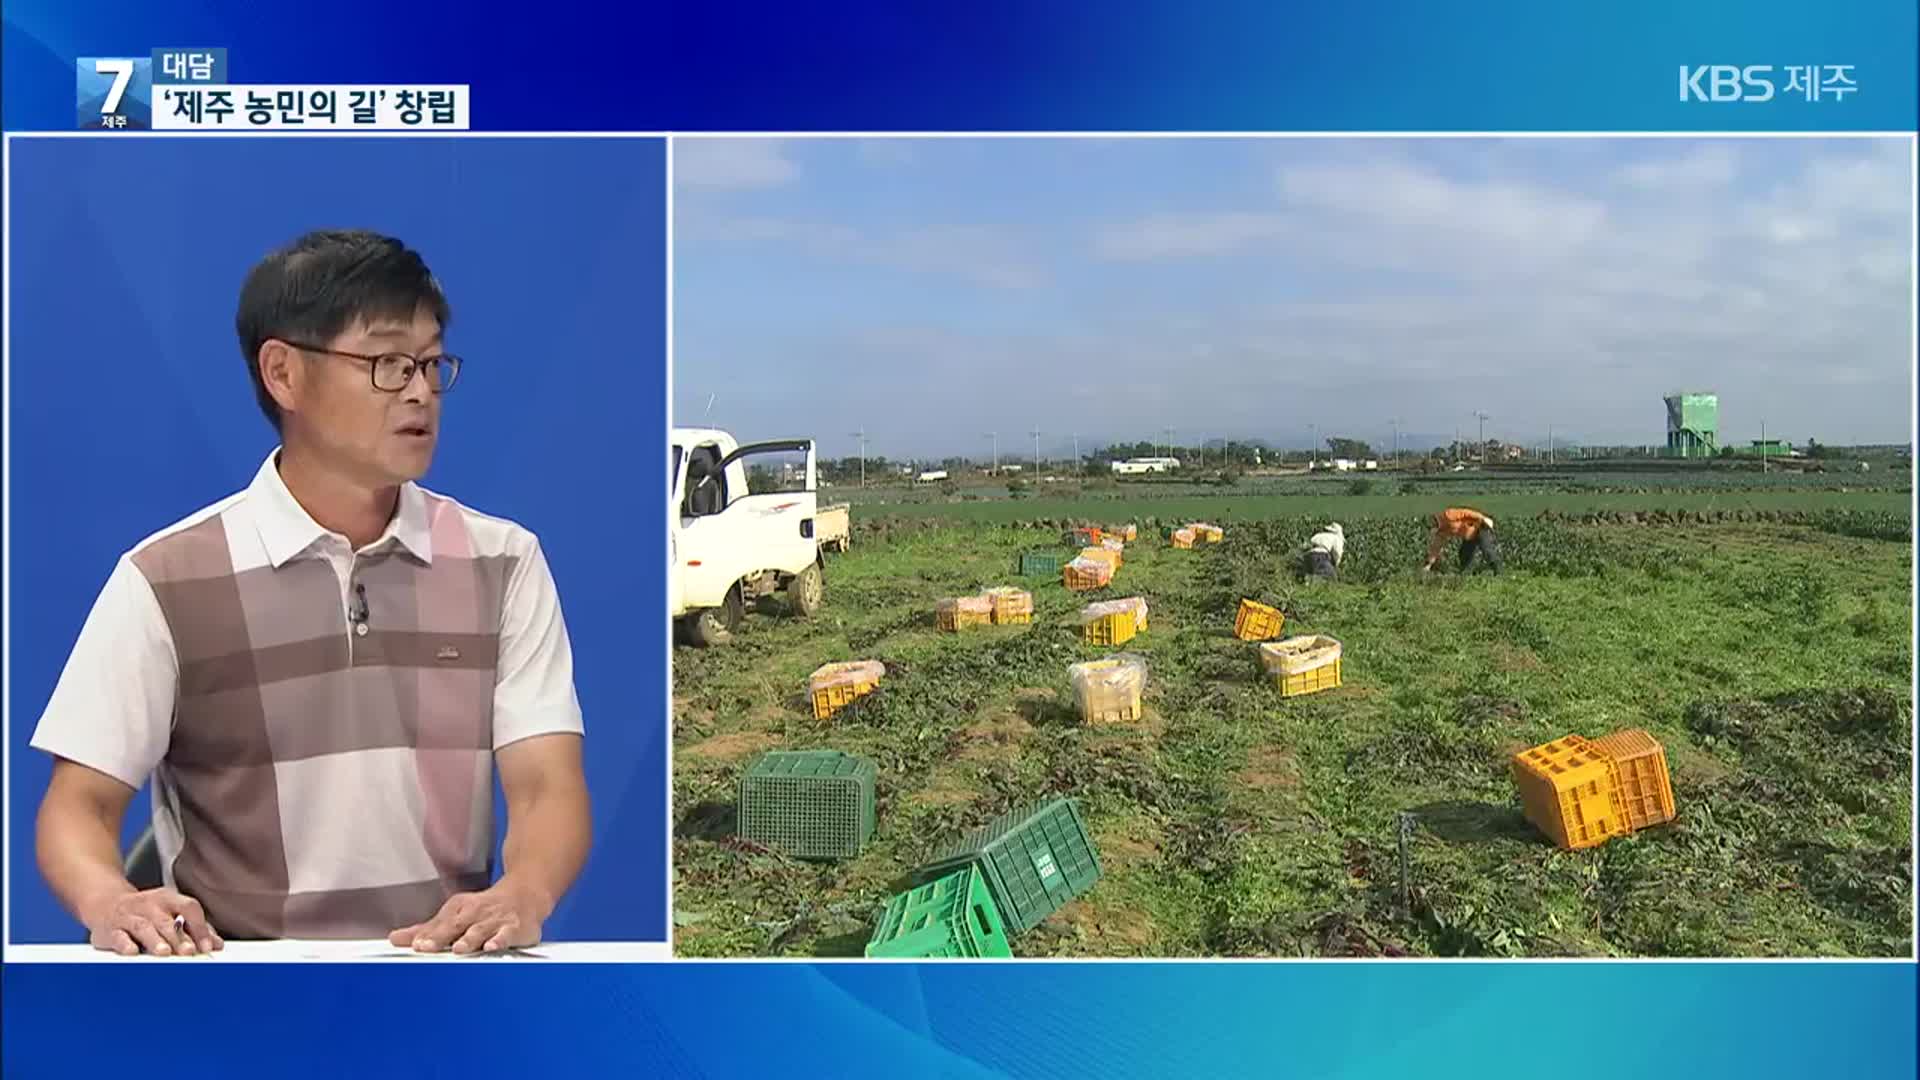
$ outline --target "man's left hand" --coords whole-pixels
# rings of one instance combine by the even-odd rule
[[[390,944],[429,953],[449,950],[459,954],[532,946],[541,940],[541,917],[533,897],[503,881],[481,892],[453,894],[432,920],[394,930],[389,937]]]

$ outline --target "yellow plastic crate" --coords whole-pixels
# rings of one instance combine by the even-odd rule
[[[942,599],[936,606],[936,625],[941,631],[956,632],[973,627],[989,625],[992,620],[993,609],[991,600],[984,596]]]
[[[1120,645],[1132,640],[1137,635],[1137,625],[1131,613],[1114,613],[1089,620],[1082,624],[1083,639],[1089,644],[1108,645]]]
[[[1193,523],[1188,526],[1193,532],[1197,541],[1211,544],[1221,542],[1224,534],[1220,527],[1205,523]]]
[[[1341,661],[1336,659],[1328,665],[1289,675],[1277,675],[1273,677],[1275,684],[1283,698],[1303,695],[1336,688],[1342,686]]]
[[[1088,644],[1117,645],[1132,640],[1142,629],[1141,620],[1144,610],[1144,602],[1137,599],[1124,599],[1088,604],[1081,612],[1082,637]]]
[[[1077,706],[1084,721],[1089,724],[1133,723],[1141,718],[1141,698],[1146,675],[1145,661],[1136,656],[1122,655],[1071,665],[1069,672]]]
[[[1579,735],[1570,735],[1516,754],[1512,760],[1512,773],[1528,821],[1565,850],[1591,848],[1629,831],[1619,795],[1612,758]]]
[[[1030,592],[1012,587],[1000,587],[987,590],[984,595],[991,603],[991,621],[996,625],[1031,624],[1033,617],[1033,598]]]
[[[1336,688],[1342,684],[1342,645],[1335,639],[1322,635],[1304,635],[1259,645],[1263,668],[1283,697],[1291,697]]]
[[[1627,830],[1634,831],[1668,822],[1677,815],[1665,752],[1662,745],[1643,729],[1627,729],[1590,741],[1593,748],[1608,757],[1614,766],[1615,782]]]
[[[1137,538],[1137,525],[1133,524],[1122,526],[1109,526],[1103,533],[1103,537],[1116,537],[1125,542],[1134,542]]]
[[[1089,591],[1105,587],[1111,583],[1115,571],[1110,562],[1076,559],[1064,566],[1062,571],[1063,583],[1069,591]]]
[[[815,718],[823,720],[875,690],[884,672],[884,665],[877,661],[852,661],[825,664],[809,676],[809,692]]]
[[[1264,641],[1280,636],[1284,626],[1284,614],[1276,608],[1243,598],[1236,613],[1234,635],[1242,640],[1253,642]]]
[[[1095,561],[1106,562],[1115,570],[1119,569],[1123,561],[1121,553],[1101,547],[1088,547],[1079,553],[1079,558]]]
[[[1178,529],[1173,532],[1170,539],[1171,546],[1177,549],[1192,549],[1195,544],[1196,536],[1192,529]]]

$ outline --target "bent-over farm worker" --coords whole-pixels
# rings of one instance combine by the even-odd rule
[[[1460,564],[1462,572],[1469,570],[1476,554],[1482,556],[1489,567],[1497,574],[1502,570],[1502,562],[1494,530],[1494,519],[1480,512],[1466,508],[1450,508],[1433,515],[1433,528],[1423,572],[1430,572],[1452,540],[1457,538],[1461,541]]]

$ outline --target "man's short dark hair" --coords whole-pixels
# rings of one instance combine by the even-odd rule
[[[445,328],[452,317],[448,302],[422,257],[397,239],[367,231],[323,230],[310,232],[264,258],[249,273],[241,289],[235,327],[259,405],[277,432],[283,423],[279,407],[266,388],[258,366],[259,351],[267,340],[274,339],[322,347],[356,323],[392,319],[408,321],[423,307]]]

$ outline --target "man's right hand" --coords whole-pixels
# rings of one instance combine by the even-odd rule
[[[123,893],[102,902],[96,915],[88,921],[92,947],[122,955],[188,956],[210,954],[223,948],[225,942],[211,926],[199,902],[172,889],[162,887],[144,891]]]

